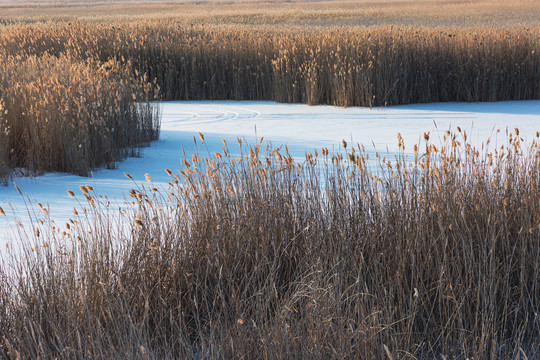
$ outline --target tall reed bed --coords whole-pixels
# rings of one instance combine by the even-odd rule
[[[0,44],[10,53],[40,54],[46,52],[74,54],[83,58],[93,57],[105,61],[113,58],[131,60],[138,71],[157,81],[165,100],[233,99],[242,100],[271,100],[345,106],[376,106],[426,102],[519,100],[540,98],[540,29],[536,27],[496,27],[434,28],[391,26],[320,29],[289,28],[278,30],[262,26],[221,25],[201,26],[179,21],[164,20],[129,23],[102,24],[90,23],[57,24],[8,28],[0,34]]]
[[[134,146],[156,138],[159,122],[153,108],[134,105],[155,98],[158,88],[164,100],[234,99],[239,100],[271,100],[345,106],[375,106],[424,102],[540,99],[540,29],[523,27],[429,28],[383,26],[367,28],[332,29],[308,31],[297,28],[278,30],[261,26],[218,25],[202,26],[170,20],[129,23],[120,21],[113,24],[83,22],[4,26],[0,32],[1,65],[0,86],[1,123],[0,176],[5,176],[13,167],[24,167],[31,170],[68,171],[83,174],[95,166],[108,165],[129,153]]]
[[[60,53],[56,56],[45,53],[38,55],[8,55],[0,52],[0,127],[2,131],[0,146],[0,174],[7,175],[7,169],[24,168],[30,172],[51,171],[61,171],[85,175],[92,169],[99,166],[114,166],[114,162],[136,153],[139,146],[157,138],[159,127],[159,118],[156,107],[148,102],[154,99],[154,90],[151,84],[142,77],[134,77],[129,67],[114,60],[100,62],[91,57],[82,60]]]
[[[441,358],[531,359],[540,356],[540,142],[524,145],[517,132],[509,134],[506,145],[471,147],[464,132],[446,133],[443,147],[426,141],[414,146],[414,154],[405,155],[403,140],[399,138],[401,152],[389,159],[376,153],[377,164],[373,169],[363,146],[346,146],[346,151],[333,155],[326,149],[307,155],[304,163],[295,163],[285,148],[273,149],[263,144],[242,145],[242,157],[232,157],[226,144],[220,153],[187,157],[178,173],[165,169],[171,177],[169,190],[161,192],[155,190],[148,175],[148,185],[133,185],[130,202],[117,217],[106,216],[107,201],[83,186],[82,208],[67,225],[52,229],[40,225],[23,254],[16,255],[14,272],[0,267],[0,356],[11,358],[197,358],[321,358],[418,359]]]

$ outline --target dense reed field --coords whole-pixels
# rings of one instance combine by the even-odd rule
[[[485,144],[480,148],[472,148],[464,132],[447,133],[442,147],[423,140],[408,157],[401,151],[391,159],[376,155],[379,164],[370,170],[364,148],[343,143],[347,150],[333,156],[326,149],[307,155],[304,163],[295,163],[286,150],[242,145],[243,156],[232,159],[228,148],[205,158],[195,153],[178,172],[164,169],[171,177],[169,191],[155,191],[149,174],[147,186],[133,186],[130,203],[116,217],[107,211],[107,201],[85,186],[72,195],[82,200],[79,210],[66,225],[51,229],[45,214],[32,237],[24,239],[25,251],[14,253],[13,268],[0,264],[0,358],[25,358],[259,358],[466,359],[532,359],[540,356],[540,156],[539,140],[525,147],[517,132],[509,133],[506,146]]]
[[[0,77],[1,134],[0,159],[0,177],[5,178],[17,167],[33,171],[64,171],[85,174],[97,166],[114,166],[115,161],[133,152],[134,147],[157,138],[159,117],[154,108],[137,105],[159,97],[164,100],[200,100],[205,99],[266,100],[347,106],[375,106],[426,102],[540,99],[540,28],[535,16],[540,11],[536,4],[527,1],[511,7],[495,0],[488,9],[479,1],[466,5],[443,2],[444,15],[420,2],[368,4],[362,1],[301,4],[211,3],[204,5],[136,2],[86,3],[67,1],[53,7],[46,3],[1,3],[0,52],[2,67]],[[497,25],[484,21],[486,17],[496,18],[501,12],[510,20]],[[460,26],[433,27],[434,23]],[[474,16],[462,16],[475,9]]]
[[[376,106],[424,102],[520,100],[540,98],[540,27],[481,28],[457,28],[379,27],[308,31],[290,29],[281,31],[266,28],[184,25],[174,22],[142,22],[131,24],[102,25],[82,23],[17,27],[0,32],[0,46],[11,54],[41,55],[46,52],[57,54],[67,53],[84,59],[93,58],[103,61],[124,59],[132,61],[135,69],[158,83],[164,100],[236,99],[241,100],[271,100],[345,106]]]
[[[0,154],[0,175],[8,176],[9,169],[22,168],[29,172],[62,171],[85,175],[93,168],[104,165],[113,166],[115,161],[137,153],[137,147],[156,138],[159,130],[159,119],[155,106],[143,103],[153,98],[153,90],[150,84],[132,75],[129,68],[113,60],[100,63],[90,58],[83,61],[61,53],[55,56],[45,53],[38,55],[8,55],[0,53]]]
[[[19,28],[1,30],[2,38],[15,39],[17,48],[13,48],[6,40],[0,47],[0,178],[7,178],[13,169],[23,168],[25,173],[37,173],[45,171],[61,171],[85,175],[94,168],[101,166],[113,167],[116,161],[138,153],[137,148],[157,138],[159,130],[159,116],[156,106],[148,102],[157,99],[158,86],[149,81],[147,76],[134,73],[128,61],[121,62],[112,58],[103,60],[88,54],[83,55],[76,53],[79,45],[73,43],[68,51],[60,51],[46,43],[44,38],[38,39],[38,34],[29,34]],[[42,41],[40,51],[33,51],[31,41]],[[55,39],[52,31],[45,38]],[[43,31],[48,31],[47,27],[37,27]]]
[[[219,153],[186,157],[181,169],[171,171],[168,191],[157,190],[149,173],[145,187],[134,181],[129,202],[114,210],[106,196],[97,195],[89,185],[67,191],[81,202],[67,223],[55,224],[42,204],[31,234],[20,232],[17,244],[10,244],[0,264],[0,359],[40,358],[221,359],[237,358],[324,359],[534,359],[540,356],[540,138],[525,146],[517,129],[495,144],[472,148],[464,132],[446,133],[444,145],[430,143],[428,133],[407,158],[402,138],[398,137],[400,151],[389,158],[376,154],[378,165],[371,169],[363,145],[342,144],[341,154],[331,154],[324,148],[297,164],[284,148],[238,142],[243,156],[232,158],[227,143]],[[375,6],[364,1],[283,5],[239,3],[174,6],[163,2],[61,3],[53,7],[34,3],[12,4],[0,3],[0,178],[8,178],[14,172],[66,171],[84,175],[96,166],[110,166],[159,135],[159,114],[151,99],[207,99],[270,100],[346,106],[373,106],[424,102],[540,99],[540,32],[537,1],[524,1],[510,7],[501,1],[484,2],[382,1]],[[433,6],[443,2],[444,14]],[[205,148],[202,133],[197,144]]]
[[[296,0],[185,0],[181,1],[159,0],[118,0],[96,1],[60,0],[0,0],[0,23],[30,23],[54,21],[81,21],[113,23],[120,21],[157,20],[175,20],[187,23],[214,25],[231,25],[266,26],[287,28],[294,27],[310,28],[319,27],[346,27],[361,26],[406,25],[434,27],[443,26],[540,26],[540,8],[536,0],[509,1],[505,0],[466,0],[462,1],[448,0],[331,0],[324,1]]]

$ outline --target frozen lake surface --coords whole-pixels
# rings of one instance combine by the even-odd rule
[[[124,171],[131,174],[136,182],[145,183],[145,173],[151,174],[154,187],[165,186],[170,179],[163,169],[179,170],[183,149],[189,158],[198,145],[201,156],[223,149],[222,138],[228,142],[231,153],[239,150],[236,139],[244,139],[249,143],[255,143],[256,139],[262,137],[276,147],[287,145],[289,152],[300,160],[306,153],[324,147],[337,152],[343,139],[350,143],[362,143],[369,151],[375,148],[380,152],[397,150],[397,132],[402,133],[407,151],[412,151],[413,144],[418,143],[424,132],[431,132],[431,138],[435,144],[445,131],[459,126],[467,132],[472,142],[479,145],[490,137],[494,138],[496,129],[513,131],[517,127],[525,141],[531,140],[540,128],[540,101],[499,102],[495,103],[449,103],[410,105],[381,108],[342,108],[327,106],[311,106],[296,104],[280,104],[271,102],[199,101],[161,103],[162,113],[162,125],[160,139],[144,150],[141,158],[131,158],[119,163],[116,170],[95,170],[89,178],[56,173],[30,178],[14,178],[24,196],[19,195],[13,184],[0,188],[0,205],[8,216],[0,216],[0,244],[15,241],[18,221],[27,227],[29,223],[29,213],[39,213],[38,202],[49,209],[50,218],[60,224],[64,223],[72,216],[74,207],[78,208],[82,197],[70,198],[65,190],[69,189],[80,195],[79,185],[91,185],[95,192],[121,204],[134,183],[123,175]],[[206,143],[201,146],[197,132],[204,133]],[[505,135],[499,135],[501,141],[505,141]],[[196,146],[193,141],[194,135],[198,141]],[[1,245],[0,256],[5,247]]]

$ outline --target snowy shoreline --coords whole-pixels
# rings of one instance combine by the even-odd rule
[[[37,203],[49,208],[50,218],[58,224],[63,224],[73,215],[73,208],[79,208],[77,197],[73,199],[67,194],[68,189],[80,194],[79,185],[91,185],[96,194],[107,196],[117,209],[129,195],[128,191],[137,184],[145,183],[146,172],[152,177],[152,187],[165,188],[170,178],[163,169],[168,168],[174,171],[179,168],[183,150],[189,158],[198,146],[199,155],[210,155],[223,148],[222,140],[227,140],[231,152],[240,151],[235,139],[240,138],[251,144],[262,137],[276,147],[286,145],[290,153],[299,160],[304,158],[305,153],[324,146],[337,152],[343,139],[353,144],[362,143],[369,152],[375,147],[380,152],[397,150],[397,132],[401,134],[405,142],[406,151],[411,151],[414,144],[418,143],[424,132],[430,132],[435,144],[445,131],[459,126],[467,132],[472,143],[478,145],[495,135],[496,129],[513,131],[517,127],[525,142],[532,140],[540,127],[540,101],[527,101],[484,103],[449,103],[406,105],[383,108],[341,108],[329,106],[309,106],[301,104],[282,104],[271,102],[233,101],[177,101],[161,103],[162,123],[160,139],[142,150],[143,157],[129,158],[117,164],[117,169],[111,170],[105,169],[95,170],[89,178],[67,174],[51,173],[40,176],[13,179],[24,196],[20,195],[12,183],[0,187],[0,205],[8,216],[0,216],[0,245],[16,239],[17,220],[27,227],[29,222],[28,212],[41,215]],[[204,145],[198,138],[198,131],[205,135]],[[505,141],[505,134],[498,134],[499,141]],[[131,174],[134,180],[126,179],[124,172]],[[197,144],[193,140],[195,135]]]

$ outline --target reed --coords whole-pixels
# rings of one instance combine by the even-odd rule
[[[310,30],[294,29],[277,30],[265,27],[230,25],[201,26],[168,20],[109,24],[81,23],[15,27],[0,34],[0,44],[11,54],[39,55],[45,52],[73,54],[83,59],[94,58],[103,61],[124,59],[131,61],[138,72],[157,82],[165,100],[233,99],[240,100],[271,100],[345,106],[377,106],[427,102],[520,100],[540,98],[540,81],[537,75],[540,69],[539,28],[534,26],[492,27],[458,27],[436,28],[389,26]]]
[[[445,133],[443,146],[429,142],[429,133],[407,156],[402,138],[397,156],[375,155],[365,152],[361,145],[349,144],[335,155],[322,148],[320,153],[307,154],[304,163],[295,163],[286,151],[259,144],[242,145],[242,157],[232,157],[228,148],[206,157],[196,153],[176,172],[170,172],[170,188],[163,192],[134,183],[130,201],[116,217],[107,212],[107,200],[84,188],[81,209],[66,226],[40,226],[40,233],[27,240],[26,252],[14,254],[15,272],[0,266],[0,353],[2,357],[80,358],[84,357],[175,358],[365,358],[376,359],[477,358],[509,359],[538,357],[540,353],[538,311],[540,304],[540,182],[539,141],[525,146],[516,132],[499,135],[499,144],[474,148],[467,140],[466,132]],[[502,148],[500,136],[508,138]]]
[[[142,78],[136,78],[125,64],[112,60],[101,63],[91,58],[79,60],[64,54],[54,55],[8,55],[0,52],[0,126],[2,130],[0,156],[0,171],[5,177],[10,172],[6,169],[25,168],[28,172],[59,171],[87,175],[90,170],[100,166],[113,167],[115,162],[127,156],[138,154],[138,147],[158,137],[159,119],[155,106],[148,102],[154,99],[154,89]]]
[[[0,0],[0,23],[11,24],[26,23],[83,21],[90,22],[113,23],[120,21],[157,20],[174,20],[186,23],[212,25],[221,25],[264,26],[278,28],[295,28],[312,29],[317,28],[388,25],[407,25],[432,27],[451,26],[504,26],[509,25],[536,26],[540,25],[540,9],[536,0],[509,1],[501,0],[472,0],[465,2],[433,0],[374,1],[358,0],[302,1],[288,1],[274,0],[262,2],[254,0],[244,0],[222,1],[218,0],[173,2],[165,0],[140,0],[81,1],[65,0],[55,2],[53,7],[48,0],[26,2],[20,1]]]
[[[1,148],[0,173],[5,175],[10,168],[25,167],[34,171],[66,171],[84,174],[97,165],[113,166],[114,161],[132,153],[135,146],[156,138],[159,121],[156,112],[146,105],[146,110],[135,104],[155,99],[158,89],[162,100],[201,100],[205,99],[270,100],[346,106],[374,106],[429,102],[523,100],[540,98],[540,29],[534,26],[425,28],[421,27],[391,26],[315,29],[290,28],[278,30],[265,26],[213,25],[205,26],[174,20],[153,20],[130,22],[118,20],[114,23],[84,22],[59,22],[4,26],[0,32],[0,45],[3,68],[0,77],[0,102],[4,111],[0,118],[4,139]]]
[[[400,137],[398,155],[387,157],[366,153],[361,145],[342,143],[341,153],[332,154],[325,148],[296,164],[286,150],[239,142],[242,155],[235,159],[228,148],[207,157],[194,153],[177,172],[165,169],[171,180],[167,192],[152,188],[152,174],[146,174],[147,183],[129,189],[129,201],[117,212],[109,212],[110,202],[87,185],[67,192],[81,202],[67,224],[51,224],[46,207],[40,206],[33,232],[18,234],[22,249],[8,246],[5,261],[0,262],[0,358],[292,358],[355,358],[378,359],[473,358],[507,359],[540,357],[540,170],[538,137],[531,145],[523,144],[518,131],[506,134],[506,146],[474,148],[460,129],[444,135],[444,145],[430,143],[428,133],[409,156]],[[158,136],[159,116],[151,102],[160,91],[162,99],[233,99],[371,106],[424,102],[540,99],[540,35],[533,1],[524,1],[524,22],[503,10],[495,19],[509,18],[508,25],[486,24],[479,20],[453,27],[462,12],[444,14],[445,27],[432,26],[442,18],[434,12],[419,25],[414,9],[404,14],[383,4],[381,21],[367,9],[351,9],[349,3],[330,13],[326,2],[302,13],[294,3],[282,12],[265,3],[263,13],[245,4],[199,12],[177,17],[118,16],[114,6],[93,17],[63,11],[55,21],[42,22],[41,6],[18,7],[34,15],[12,16],[10,6],[2,6],[0,37],[0,178],[6,179],[14,168],[23,167],[33,172],[64,171],[85,174],[96,166],[109,166]],[[488,12],[482,4],[474,4],[480,20]],[[149,5],[137,3],[138,12]],[[426,4],[414,2],[419,10]]]

